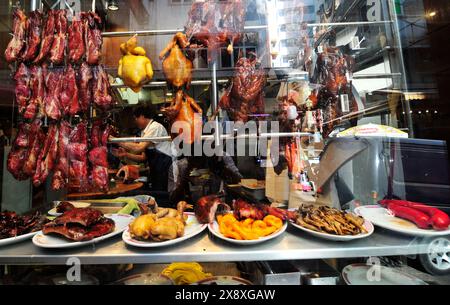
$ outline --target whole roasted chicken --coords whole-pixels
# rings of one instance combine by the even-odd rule
[[[178,90],[170,106],[162,109],[162,111],[168,118],[170,120],[172,125],[171,130],[172,136],[182,135],[182,139],[184,143],[191,144],[200,138],[202,133],[202,118],[201,120],[202,111],[201,107],[196,103],[194,99],[189,96],[181,90]]]
[[[210,61],[214,53],[223,45],[228,45],[227,50],[231,54],[233,50],[233,44],[239,40],[244,29],[245,6],[244,1],[238,0],[228,0],[222,1],[206,0],[204,1],[194,1],[189,12],[189,19],[186,28],[186,34],[193,47],[199,46],[208,48],[208,60]]]
[[[171,41],[166,47],[159,55],[160,59],[164,59],[162,65],[163,71],[168,82],[175,87],[179,88],[185,85],[189,88],[190,83],[192,78],[192,71],[193,65],[191,61],[186,57],[182,50],[183,49],[189,46],[189,42],[185,35],[179,32],[175,35]]]
[[[119,62],[118,75],[123,80],[124,84],[131,88],[135,92],[139,92],[142,88],[143,85],[151,80],[154,74],[152,64],[150,60],[146,55],[146,51],[141,47],[137,46],[137,36],[135,35],[126,42],[121,44],[120,49],[123,56]]]
[[[154,203],[149,214],[142,215],[134,220],[129,227],[131,235],[135,238],[145,240],[161,241],[174,239],[183,236],[186,223],[186,217],[183,212],[187,208],[191,208],[193,207],[184,201],[180,201],[177,205],[177,209],[164,208],[160,208]]]
[[[237,61],[235,68],[235,74],[231,81],[231,84],[221,99],[219,104],[221,108],[227,110],[228,114],[236,121],[248,122],[249,114],[254,114],[263,113],[264,111],[263,89],[266,81],[266,76],[264,70],[258,67],[258,62],[255,55],[253,58],[242,57]]]

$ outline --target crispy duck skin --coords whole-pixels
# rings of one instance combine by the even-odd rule
[[[115,225],[114,221],[108,218],[102,217],[98,222],[94,224],[89,227],[85,227],[81,225],[77,224],[70,223],[66,225],[58,225],[53,222],[46,224],[41,231],[45,234],[56,234],[61,235],[73,241],[88,241],[98,237],[100,237],[110,233],[114,231]]]
[[[58,148],[58,130],[57,125],[53,124],[49,127],[43,148],[40,153],[38,158],[36,170],[35,174],[33,176],[33,184],[37,187],[44,183],[48,176],[51,171],[53,170],[57,156]]]
[[[72,21],[72,22],[68,30],[68,40],[69,58],[70,62],[75,63],[79,62],[86,53],[85,42],[83,32],[84,34],[83,25],[83,21],[76,17]]]
[[[19,130],[15,140],[14,140],[11,151],[8,155],[7,163],[7,167],[8,171],[12,174],[15,179],[20,180],[26,180],[29,176],[26,175],[23,170],[23,167],[26,161],[27,153],[30,142],[30,135],[31,125],[27,123],[21,123],[19,126]]]
[[[38,55],[33,62],[38,63],[46,59],[50,52],[53,43],[54,37],[56,12],[51,10],[48,13],[47,19],[44,28],[42,32],[42,37],[40,50]]]
[[[24,61],[33,61],[38,54],[41,41],[41,34],[43,23],[43,14],[39,10],[31,11],[28,21],[29,22],[28,29],[28,35],[26,45],[26,49],[24,55]]]
[[[58,154],[58,158],[55,169],[52,182],[52,190],[60,190],[66,187],[69,175],[68,147],[69,143],[69,137],[71,132],[71,128],[68,122],[62,121],[59,126]]]
[[[16,8],[13,13],[13,37],[9,43],[5,51],[5,57],[7,61],[11,63],[20,59],[22,55],[25,48],[25,42],[28,23],[27,22],[27,18],[24,12],[20,9]]]
[[[71,65],[69,65],[65,72],[63,77],[60,98],[60,103],[62,107],[63,113],[66,115],[74,115],[78,113],[80,109],[79,100],[79,92],[77,84],[76,75],[75,71]]]
[[[54,64],[61,64],[64,60],[64,54],[66,46],[67,26],[68,26],[66,14],[66,10],[56,10],[55,13],[55,27],[56,31],[50,52],[50,61]]]
[[[42,216],[39,212],[32,214],[22,216],[18,215],[14,212],[5,211],[0,213],[0,239],[9,238],[14,237],[33,232],[39,231],[46,222],[46,218]]]
[[[197,218],[200,223],[211,223],[215,220],[215,216],[217,211],[219,207],[224,207],[225,211],[230,211],[230,207],[220,199],[220,197],[216,195],[205,196],[200,198],[195,206],[195,214]]]
[[[91,208],[75,208],[65,212],[63,215],[62,215],[54,219],[53,223],[57,225],[65,225],[71,223],[80,225],[86,227],[90,226],[96,223],[103,218],[103,214],[98,210]]]
[[[24,114],[24,118],[28,119],[32,119],[36,117],[36,115],[41,118],[44,114],[44,104],[45,86],[43,70],[40,66],[32,66],[30,69],[30,81],[29,85],[32,93],[31,98],[27,107]]]
[[[15,95],[18,106],[19,113],[23,113],[27,106],[31,96],[30,81],[30,74],[29,70],[25,64],[21,63],[19,67],[14,76],[14,79],[16,83],[15,88]]]
[[[233,202],[233,206],[234,216],[239,220],[244,220],[248,218],[251,218],[255,220],[262,220],[265,216],[270,215],[275,216],[283,220],[292,219],[296,219],[297,215],[295,212],[281,209],[260,204],[251,204],[242,199],[238,199]]]
[[[90,84],[93,77],[93,74],[91,69],[87,63],[83,62],[81,65],[79,72],[79,100],[81,111],[86,112],[89,108],[89,106],[91,102],[92,97],[91,86]]]
[[[50,118],[58,121],[61,117],[61,109],[60,98],[62,82],[63,82],[62,77],[62,73],[55,71],[48,71],[44,65],[45,94],[44,99],[45,114]]]

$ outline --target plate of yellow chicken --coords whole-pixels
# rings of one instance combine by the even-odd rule
[[[161,208],[156,205],[150,208],[147,214],[142,215],[136,218],[122,234],[122,238],[125,243],[132,246],[147,248],[160,247],[172,245],[183,241],[199,234],[206,229],[207,225],[199,223],[193,212],[185,212],[185,209],[193,207],[184,201],[177,203],[177,209],[167,208]]]
[[[261,243],[270,240],[279,236],[287,229],[287,223],[280,218],[273,215],[267,215],[260,219],[247,218],[239,220],[231,213],[220,215],[218,215],[213,223],[210,223],[208,227],[210,232],[215,236],[221,239],[235,244],[246,245],[251,245]]]

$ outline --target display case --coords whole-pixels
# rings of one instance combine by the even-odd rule
[[[379,282],[390,284],[450,283],[450,182],[448,156],[448,107],[444,99],[450,63],[443,51],[448,44],[449,4],[444,1],[401,0],[225,0],[154,0],[110,1],[100,0],[31,0],[0,3],[1,95],[1,146],[2,150],[0,224],[0,282],[12,284],[130,283],[165,284],[361,284]],[[69,276],[70,266],[83,266],[82,278]],[[358,276],[376,268],[389,276]]]

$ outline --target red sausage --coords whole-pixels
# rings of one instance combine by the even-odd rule
[[[385,205],[391,203],[415,209],[424,213],[428,215],[431,219],[431,224],[435,230],[445,230],[449,228],[450,224],[450,217],[444,212],[436,208],[425,205],[419,203],[401,200],[381,200],[380,202],[384,207]]]
[[[393,203],[388,203],[387,206],[388,210],[390,210],[394,216],[412,221],[414,223],[420,228],[424,229],[428,229],[430,225],[431,220],[429,216],[428,216],[424,213],[415,209]]]

